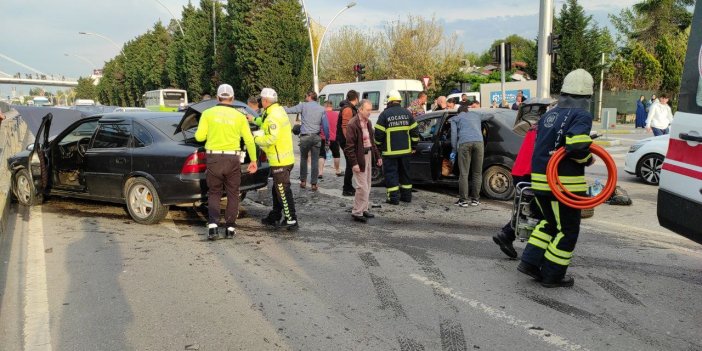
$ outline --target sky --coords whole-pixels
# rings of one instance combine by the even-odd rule
[[[182,7],[187,4],[189,0],[159,0],[142,0],[0,0],[0,20],[2,35],[0,53],[44,73],[75,77],[88,75],[92,72],[91,61],[98,69],[107,60],[116,55],[120,51],[109,41],[93,35],[78,35],[79,31],[99,33],[120,45],[147,31],[159,20],[166,23],[172,18],[166,7],[179,18]],[[349,25],[365,29],[381,30],[388,22],[405,19],[409,15],[433,16],[443,24],[447,34],[456,34],[466,50],[478,53],[485,51],[493,41],[515,33],[527,38],[536,38],[538,30],[539,0],[533,0],[463,0],[443,2],[430,2],[426,0],[356,0],[357,5],[340,15],[329,30]],[[621,9],[632,5],[641,0],[580,0],[580,4],[600,25],[611,26],[607,14],[618,14]],[[306,0],[305,4],[311,17],[325,26],[349,1],[343,0]],[[0,71],[10,74],[31,72],[27,69],[0,57]],[[0,96],[7,96],[10,86],[0,84]],[[554,0],[554,6],[558,11],[562,6],[564,0]]]

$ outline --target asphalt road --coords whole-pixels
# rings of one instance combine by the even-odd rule
[[[477,208],[454,207],[455,190],[432,187],[420,188],[410,205],[375,208],[376,218],[366,225],[350,221],[351,199],[340,196],[340,182],[328,167],[318,194],[293,186],[302,228],[296,233],[266,231],[258,222],[268,211],[269,200],[251,193],[244,203],[248,215],[239,221],[239,235],[232,240],[205,241],[204,218],[194,209],[173,208],[165,221],[155,226],[140,226],[131,221],[122,206],[56,198],[30,209],[14,206],[7,235],[0,238],[0,338],[3,350],[515,350],[702,350],[702,247],[659,227],[655,217],[655,187],[645,185],[622,172],[618,181],[633,198],[633,206],[599,206],[593,218],[585,220],[570,271],[576,278],[575,288],[547,290],[516,271],[517,261],[507,259],[489,238],[510,218],[510,203],[486,200]],[[622,164],[626,145],[612,148],[613,157]],[[371,199],[381,204],[385,189],[375,187]],[[601,163],[587,173],[592,177],[604,176]],[[519,252],[525,244],[517,242]]]

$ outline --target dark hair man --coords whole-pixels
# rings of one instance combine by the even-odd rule
[[[256,147],[246,117],[232,106],[234,95],[233,88],[227,84],[221,84],[217,91],[218,104],[204,111],[200,119],[195,135],[197,141],[206,141],[205,148],[207,155],[207,165],[206,180],[208,188],[208,240],[215,240],[219,237],[218,228],[220,217],[220,202],[223,190],[226,190],[227,204],[225,212],[226,238],[233,238],[238,215],[239,201],[239,188],[241,180],[241,164],[245,158],[245,153],[241,150],[240,141],[243,137],[250,159],[248,169],[249,173],[255,173],[257,169]]]
[[[351,90],[347,92],[346,100],[342,101],[339,106],[340,108],[339,117],[337,123],[336,140],[342,149],[346,147],[346,132],[349,121],[354,117],[357,116],[358,111],[356,106],[359,100],[359,96],[358,92],[354,90]],[[344,179],[342,191],[342,196],[354,196],[355,192],[352,183],[352,167],[344,152],[344,156],[346,165],[344,175]]]

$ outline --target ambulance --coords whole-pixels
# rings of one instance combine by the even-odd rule
[[[678,108],[671,126],[669,146],[661,172],[660,187],[658,192],[657,215],[661,225],[702,245],[702,5],[698,2],[694,11],[681,85]]]

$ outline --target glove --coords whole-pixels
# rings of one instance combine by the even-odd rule
[[[253,132],[252,133],[254,137],[259,137],[259,136],[261,137],[265,135],[264,131],[262,130],[257,130]]]

